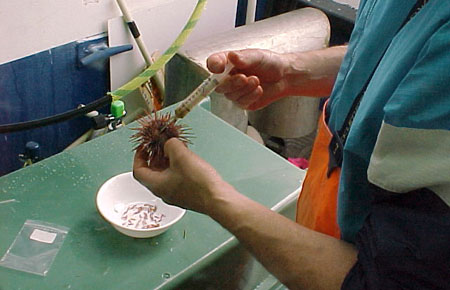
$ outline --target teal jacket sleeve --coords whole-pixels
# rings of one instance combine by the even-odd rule
[[[384,107],[384,119],[369,163],[368,174],[369,181],[379,187],[391,192],[404,193],[423,188],[427,188],[437,194],[445,203],[450,204],[450,67],[450,23],[447,23],[434,33],[420,52],[413,67],[405,77]]]

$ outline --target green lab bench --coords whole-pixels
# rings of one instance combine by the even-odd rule
[[[117,231],[98,214],[95,203],[96,192],[106,180],[118,174],[132,170],[133,152],[129,138],[134,132],[131,128],[139,126],[136,122],[127,126],[0,178],[0,258],[6,252],[27,219],[42,221],[68,227],[69,231],[63,244],[46,276],[40,276],[6,268],[0,266],[0,289],[207,289],[219,289],[234,288],[236,283],[242,284],[248,282],[249,257],[233,236],[208,216],[190,211],[176,224],[162,235],[147,239],[138,239],[125,236]],[[278,211],[293,203],[304,176],[304,172],[198,105],[182,122],[191,127],[195,137],[190,148],[216,168],[223,178],[235,187],[238,191],[272,209]]]

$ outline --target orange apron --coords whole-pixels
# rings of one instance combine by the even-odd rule
[[[327,176],[329,159],[329,153],[328,149],[332,135],[325,122],[325,113],[326,103],[321,117],[318,124],[318,133],[313,148],[308,169],[297,204],[296,222],[308,228],[339,238],[340,234],[337,222],[337,194],[339,182],[340,168],[338,167],[333,170],[329,176]]]

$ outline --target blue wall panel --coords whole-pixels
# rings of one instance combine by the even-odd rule
[[[87,104],[105,95],[109,88],[108,62],[103,63],[95,67],[78,67],[78,53],[89,45],[100,42],[106,42],[105,38],[80,43],[74,42],[29,56],[0,66],[0,125],[27,121],[47,117],[74,109],[80,104]],[[23,166],[17,156],[24,151],[26,142],[31,141],[38,142],[41,146],[41,157],[45,158],[61,151],[90,128],[91,124],[89,119],[85,117],[79,117],[68,121],[40,128],[12,133],[0,134],[0,176],[17,169]]]

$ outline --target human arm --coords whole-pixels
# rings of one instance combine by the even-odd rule
[[[237,237],[242,244],[271,272],[282,282],[291,289],[339,289],[343,280],[356,258],[356,252],[350,244],[307,229],[253,201],[236,191],[230,184],[226,183],[210,165],[201,159],[176,139],[171,139],[166,143],[165,151],[170,161],[170,167],[162,171],[154,171],[149,169],[145,160],[141,158],[139,152],[135,155],[134,168],[134,175],[139,181],[165,200],[166,202],[200,212],[208,215]]]
[[[267,50],[257,49],[248,49],[237,51],[220,52],[211,55],[207,60],[207,65],[211,72],[216,73],[223,72],[226,63],[230,61],[234,66],[231,77],[225,80],[223,84],[216,88],[217,92],[225,94],[226,97],[235,102],[244,109],[255,110],[266,106],[279,99],[290,96],[301,96],[322,97],[330,95],[343,58],[347,50],[347,46],[338,46],[319,50],[282,54]]]

